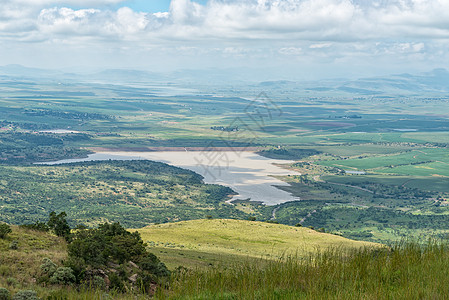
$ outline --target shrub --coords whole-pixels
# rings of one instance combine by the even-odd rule
[[[67,285],[74,283],[76,280],[76,278],[74,274],[72,269],[68,267],[59,267],[54,273],[50,279],[50,283],[54,284],[58,284]]]
[[[45,258],[44,257],[43,262],[40,267],[42,272],[46,275],[50,277],[51,276],[55,273],[57,269],[57,265],[50,260],[49,258]]]
[[[9,300],[11,299],[11,295],[9,291],[8,290],[4,288],[0,288],[0,300]]]
[[[96,289],[106,290],[106,284],[104,278],[101,277],[96,275],[97,276],[94,276],[91,282],[91,286]]]
[[[3,223],[1,224],[0,225],[0,238],[4,239],[8,234],[12,232],[12,231],[9,225]]]
[[[100,267],[105,265],[110,261],[121,263],[138,258],[146,254],[145,246],[138,232],[131,233],[127,231],[118,223],[100,225],[98,229],[91,229],[77,232],[72,243],[68,245],[69,258],[83,259],[86,264],[95,267]]]
[[[16,240],[14,241],[12,241],[9,246],[9,249],[13,250],[17,250],[18,248],[18,241]]]
[[[7,285],[10,286],[14,286],[18,284],[18,283],[16,279],[12,277],[8,277],[6,280]]]
[[[279,222],[274,220],[267,220],[266,223],[277,224],[279,224]]]
[[[85,279],[86,271],[87,266],[82,258],[74,257],[70,257],[64,262],[64,266],[67,267],[71,268],[76,278],[76,283],[80,285],[81,281]]]
[[[115,273],[111,273],[109,277],[110,283],[110,289],[114,290],[118,292],[125,292],[126,290],[125,286],[123,282],[119,276]]]
[[[36,292],[32,290],[24,290],[17,292],[12,298],[12,300],[40,300],[40,298],[38,297]]]
[[[109,288],[121,292],[127,290],[129,285],[135,285],[144,282],[147,286],[146,290],[150,291],[151,284],[157,282],[159,278],[169,276],[170,273],[164,264],[154,255],[149,253],[138,232],[132,233],[126,230],[118,223],[111,224],[102,224],[96,229],[89,229],[76,231],[73,236],[73,240],[68,246],[68,252],[69,256],[68,260],[65,264],[66,267],[72,267],[73,274],[76,275],[77,283],[83,283],[92,285],[96,284],[94,281],[94,275],[103,275],[109,277]],[[132,274],[133,280],[129,279]],[[111,270],[112,266],[115,270]]]
[[[161,262],[157,256],[151,253],[148,254],[148,255],[141,259],[139,266],[140,265],[142,269],[142,270],[147,271],[157,276],[161,276],[165,277],[170,275],[170,271],[167,268],[165,264]]]

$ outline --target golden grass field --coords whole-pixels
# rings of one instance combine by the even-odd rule
[[[138,230],[143,240],[149,244],[155,254],[170,267],[174,267],[178,264],[188,267],[215,264],[228,264],[244,259],[270,258],[275,259],[288,255],[307,256],[314,253],[330,249],[344,248],[344,249],[368,247],[378,247],[378,244],[355,241],[331,234],[323,233],[307,228],[260,222],[240,220],[208,219],[204,220],[197,220],[148,226]]]

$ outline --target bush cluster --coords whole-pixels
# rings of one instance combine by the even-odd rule
[[[69,267],[59,267],[52,261],[48,258],[44,258],[41,267],[42,276],[40,279],[41,282],[47,282],[53,284],[68,285],[72,284],[76,282],[76,278],[73,270]]]
[[[12,298],[12,300],[40,300],[40,298],[38,297],[36,292],[32,290],[24,290],[16,293]]]
[[[11,299],[11,295],[9,291],[8,290],[4,288],[0,288],[0,300],[9,300]]]
[[[12,232],[11,227],[8,225],[3,223],[1,224],[0,225],[0,238],[3,239],[10,233]]]
[[[7,289],[3,288],[0,288],[0,300],[40,300],[40,298],[38,297],[36,292],[32,290],[23,290],[18,292],[13,296],[11,298],[11,294]]]
[[[68,267],[59,267],[52,275],[50,279],[50,283],[55,284],[68,285],[73,283],[77,280],[74,274],[72,269]]]
[[[19,246],[18,242],[19,241],[15,240],[11,242],[9,246],[9,249],[12,250],[18,250]]]
[[[28,228],[43,231],[51,230],[57,235],[65,238],[68,243],[68,259],[64,262],[63,266],[59,266],[49,258],[44,258],[40,267],[41,275],[38,279],[40,283],[60,285],[82,285],[104,290],[114,290],[121,292],[136,291],[146,293],[153,293],[155,285],[166,279],[170,274],[169,270],[155,255],[148,252],[146,246],[138,232],[131,233],[118,223],[102,224],[97,229],[90,229],[79,226],[73,234],[67,222],[65,212],[57,214],[52,212],[47,223],[37,223],[24,226]],[[38,299],[33,291],[23,291],[17,294],[11,299]],[[0,288],[0,300],[11,298],[8,291]],[[10,227],[5,224],[0,224],[5,236],[10,232]],[[18,248],[17,243],[10,248]]]
[[[168,277],[170,273],[166,266],[154,255],[148,252],[138,232],[131,233],[124,228],[118,223],[111,224],[102,224],[96,229],[90,229],[78,230],[73,236],[73,240],[68,246],[69,259],[66,265],[74,271],[75,279],[77,283],[84,283],[90,286],[100,286],[106,289],[113,289],[121,292],[126,290],[139,289],[144,292],[151,292],[151,285],[157,283],[162,278]]]

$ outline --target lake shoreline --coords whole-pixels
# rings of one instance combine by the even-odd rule
[[[204,182],[210,184],[217,184],[229,187],[237,194],[227,201],[227,204],[236,200],[248,200],[252,202],[260,202],[269,206],[300,200],[299,197],[295,197],[291,194],[276,187],[290,185],[275,176],[300,175],[299,173],[282,167],[284,165],[294,161],[277,160],[264,157],[252,151],[211,151],[180,151],[179,147],[177,151],[103,151],[89,154],[87,158],[69,159],[50,162],[46,162],[34,163],[40,165],[52,165],[93,161],[122,160],[148,160],[160,162],[190,170],[200,175],[204,178]]]
[[[203,152],[224,151],[243,152],[256,152],[265,149],[265,147],[122,147],[118,148],[98,147],[85,147],[81,149],[83,149],[91,151],[95,153],[104,152],[167,152]]]

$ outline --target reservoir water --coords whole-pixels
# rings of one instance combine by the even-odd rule
[[[86,158],[78,159],[69,159],[52,162],[38,163],[50,165],[68,163],[88,161],[105,160],[127,160],[144,159],[161,162],[191,170],[203,176],[206,183],[217,184],[228,186],[238,193],[232,200],[243,199],[261,202],[267,205],[274,205],[286,202],[299,200],[299,198],[293,196],[289,193],[279,189],[277,186],[288,186],[288,184],[272,176],[300,175],[299,173],[283,168],[277,165],[291,163],[288,161],[271,159],[263,157],[253,152],[229,151],[155,151],[153,152],[98,152],[90,155]]]

